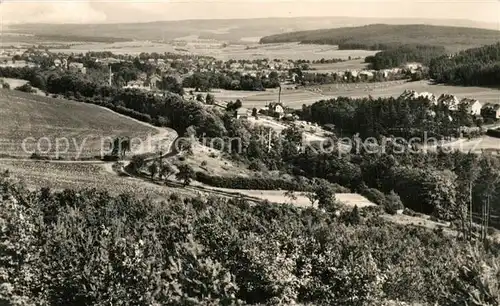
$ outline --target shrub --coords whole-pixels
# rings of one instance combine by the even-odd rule
[[[27,83],[23,85],[15,88],[15,90],[21,91],[23,92],[32,93],[36,91],[31,87],[31,85],[29,83]]]
[[[372,202],[383,207],[385,207],[386,201],[386,197],[383,193],[378,190],[374,188],[364,188],[360,190],[361,195],[362,195]]]
[[[254,159],[254,161],[253,159],[249,165],[249,170],[260,172],[261,172],[267,171],[267,168],[265,164],[260,160]]]
[[[386,212],[390,214],[396,214],[398,210],[403,210],[404,208],[403,204],[399,196],[393,191],[392,191],[387,195],[386,196],[385,205],[384,207]]]
[[[486,135],[493,137],[500,138],[500,130],[496,129],[488,129],[486,133]]]

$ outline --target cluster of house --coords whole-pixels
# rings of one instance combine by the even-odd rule
[[[65,58],[61,59],[63,60],[57,58],[57,59],[54,60],[53,67],[56,68],[60,68],[71,71],[71,72],[78,73],[86,74],[86,68],[83,63],[77,62],[70,62]]]
[[[274,102],[270,102],[266,107],[261,108],[256,111],[260,114],[261,114],[274,117],[278,119],[283,119],[286,117],[284,105],[281,103]],[[239,108],[236,112],[236,118],[239,119],[247,119],[250,113],[248,109],[241,107],[243,108]],[[291,113],[290,116],[292,116]]]
[[[481,116],[484,118],[496,119],[494,120],[500,119],[500,104],[496,104],[488,103],[483,104],[476,99],[466,98],[460,99],[453,95],[449,94],[443,94],[437,98],[434,94],[428,92],[424,92],[418,93],[412,90],[405,90],[401,96],[401,97],[410,99],[415,98],[425,98],[429,100],[432,104],[437,105],[444,105],[451,111],[455,111],[459,110],[460,106],[463,106],[466,111],[470,114],[474,116]]]
[[[157,90],[158,84],[162,79],[159,75],[155,74],[148,75],[147,73],[141,73],[140,75],[139,73],[137,80],[130,81],[122,88],[130,88],[151,91]]]
[[[17,57],[21,57],[24,53],[25,52],[19,49],[4,49],[0,51],[0,67],[35,67],[36,65],[25,60],[16,60],[13,58]]]
[[[267,71],[268,73],[274,71],[287,71],[296,67],[296,65],[292,62],[281,62],[283,61],[278,62],[265,60],[249,63],[247,62],[242,63],[240,62],[234,62],[229,64],[229,68],[234,71],[242,72],[247,71]]]

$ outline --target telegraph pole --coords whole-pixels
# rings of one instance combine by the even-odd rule
[[[281,82],[279,85],[279,93],[278,100],[278,104],[281,104],[281,92],[282,88],[281,87]]]
[[[272,134],[272,129],[269,129],[268,144],[268,152],[272,151],[271,150]]]
[[[112,79],[113,75],[111,65],[109,65],[109,78],[108,82],[110,87],[112,86]]]

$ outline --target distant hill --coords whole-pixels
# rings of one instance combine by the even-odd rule
[[[496,24],[477,22],[468,20],[426,19],[392,19],[370,18],[340,17],[299,17],[295,18],[270,18],[248,19],[231,19],[164,21],[144,23],[106,24],[13,24],[3,27],[10,32],[33,34],[39,36],[66,37],[66,39],[73,37],[98,37],[102,41],[105,37],[113,39],[142,40],[168,40],[195,35],[203,38],[237,42],[243,38],[254,37],[260,38],[267,35],[329,28],[339,28],[379,23],[394,24],[422,24],[452,26],[462,26],[478,28],[496,29]]]
[[[364,26],[294,32],[263,37],[260,41],[262,43],[274,43],[295,42],[338,45],[340,49],[355,49],[384,50],[403,44],[413,45],[425,43],[426,45],[445,46],[448,50],[453,51],[495,43],[500,41],[500,31],[484,29],[460,27],[438,26],[416,24],[410,25],[373,24]]]

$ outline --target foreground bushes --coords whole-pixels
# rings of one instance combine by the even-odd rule
[[[240,200],[209,199],[172,197],[164,204],[125,195],[115,197],[95,190],[52,193],[47,190],[32,192],[3,178],[0,182],[0,251],[0,305],[180,305],[291,304],[296,303],[322,305],[382,305],[388,300],[456,305],[497,305],[499,294],[498,281],[499,259],[481,247],[474,247],[474,252],[465,244],[456,243],[455,239],[421,229],[386,224],[377,218],[359,217],[355,223],[314,210],[267,204],[252,206]]]

